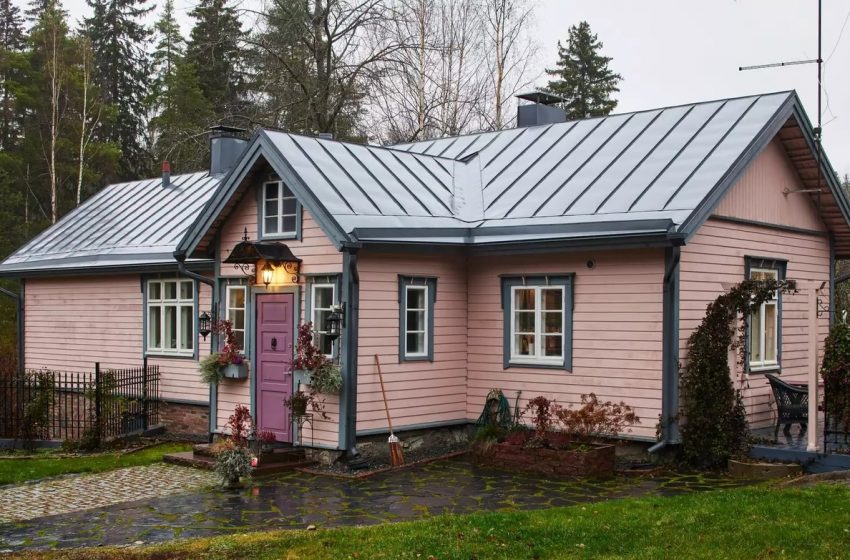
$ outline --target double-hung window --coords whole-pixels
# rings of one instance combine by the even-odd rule
[[[437,278],[399,276],[399,302],[400,306],[399,329],[399,361],[433,360],[434,312]]]
[[[173,279],[153,279],[147,281],[147,351],[151,353],[183,355],[193,355],[194,351],[195,314],[194,297],[195,284],[193,280]]]
[[[263,184],[262,199],[262,227],[263,237],[296,237],[298,225],[298,202],[291,190],[281,181],[271,181]]]
[[[327,335],[327,319],[331,312],[336,300],[336,284],[332,282],[315,282],[310,285],[311,309],[311,315],[310,319],[313,324],[314,335],[316,339],[314,343],[327,357],[332,358],[334,354],[334,349],[335,341],[331,340]]]
[[[749,317],[748,358],[748,364],[750,371],[755,371],[779,368],[781,342],[780,338],[781,308],[779,293],[774,293],[772,298],[762,303]],[[783,279],[784,262],[761,259],[748,259],[748,274],[750,279],[760,281],[777,281]]]
[[[505,314],[504,357],[505,367],[518,366],[534,366],[571,368],[572,326],[572,309],[571,276],[560,275],[545,277],[513,277],[503,278],[502,293],[503,309]]]
[[[231,327],[239,347],[244,350],[246,337],[246,297],[247,291],[246,286],[236,285],[227,286],[225,308],[226,306],[226,317],[231,323]]]

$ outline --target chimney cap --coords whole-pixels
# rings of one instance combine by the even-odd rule
[[[518,99],[524,100],[544,105],[550,105],[567,102],[567,99],[561,96],[548,92],[540,90],[535,90],[533,91],[516,95]]]
[[[209,129],[211,136],[216,137],[243,137],[247,131],[243,128],[236,127],[220,124],[211,126]]]

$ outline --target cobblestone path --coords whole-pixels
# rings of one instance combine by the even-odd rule
[[[12,521],[20,521],[114,505],[126,502],[171,496],[184,492],[190,492],[215,484],[216,478],[212,473],[173,465],[155,464],[155,465],[124,468],[102,473],[70,475],[34,482],[0,487],[0,524]]]
[[[174,539],[273,529],[302,528],[312,524],[322,527],[371,524],[424,518],[439,514],[538,509],[642,495],[671,495],[743,485],[747,483],[718,476],[697,474],[681,475],[672,474],[646,479],[619,478],[603,482],[546,480],[493,470],[479,470],[460,458],[358,480],[342,480],[294,472],[259,481],[253,486],[237,491],[203,490],[12,523],[0,524],[0,551],[160,542]],[[155,485],[166,484],[168,475],[152,475]],[[128,492],[130,484],[121,483]]]

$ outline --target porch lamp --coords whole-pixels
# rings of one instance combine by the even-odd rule
[[[199,330],[199,334],[202,336],[204,341],[211,331],[211,318],[209,314],[205,311],[200,314],[198,320]]]
[[[262,269],[262,276],[263,282],[267,288],[273,280],[274,271],[274,267],[267,261]]]
[[[345,310],[342,305],[332,306],[332,310],[325,320],[325,326],[326,336],[332,341],[337,339],[340,335],[344,320]]]

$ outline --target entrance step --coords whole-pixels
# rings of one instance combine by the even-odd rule
[[[307,460],[304,448],[282,447],[264,452],[260,455],[259,464],[253,471],[254,476],[260,476],[277,473],[314,465],[315,461]],[[214,455],[208,444],[193,446],[193,451],[169,454],[164,456],[163,460],[168,463],[209,470],[214,468],[215,460]]]

